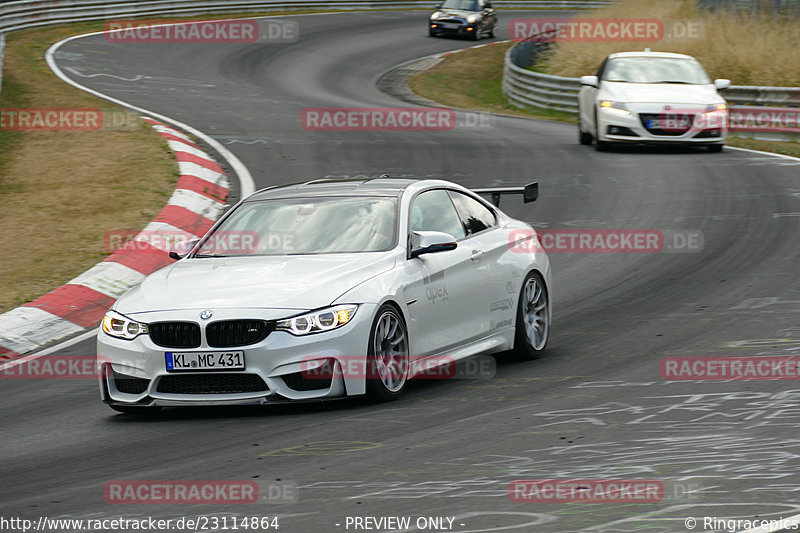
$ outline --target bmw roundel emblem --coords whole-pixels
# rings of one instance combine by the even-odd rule
[[[204,320],[206,320],[212,317],[213,315],[213,311],[209,309],[205,310],[200,313],[200,318]]]

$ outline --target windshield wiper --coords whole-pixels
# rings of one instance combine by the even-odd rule
[[[674,80],[659,80],[661,81],[651,82],[653,83],[657,83],[676,84],[694,84],[693,82]]]
[[[200,253],[193,255],[193,258],[223,258],[228,257],[230,256],[218,254],[198,254]]]

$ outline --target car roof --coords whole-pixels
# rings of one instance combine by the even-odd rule
[[[647,50],[643,51],[635,51],[614,53],[609,55],[608,59],[627,57],[663,58],[692,59],[696,59],[693,57],[688,55],[675,53],[663,52],[654,52]]]
[[[397,178],[386,176],[381,176],[376,178],[363,177],[353,178],[327,178],[270,187],[257,191],[248,197],[246,201],[255,201],[273,198],[301,197],[316,196],[343,195],[360,196],[399,196],[407,188],[422,181],[418,179],[405,177]]]

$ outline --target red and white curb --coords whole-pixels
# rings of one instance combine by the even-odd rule
[[[178,162],[180,177],[172,196],[158,216],[134,238],[135,244],[124,246],[104,260],[66,284],[29,303],[0,315],[0,360],[14,358],[34,351],[49,343],[97,326],[105,313],[124,292],[138,284],[149,274],[171,263],[166,242],[153,240],[151,236],[158,232],[173,236],[183,235],[189,238],[203,236],[223,211],[230,188],[228,178],[220,166],[185,134],[151,118],[143,117],[167,142]]]

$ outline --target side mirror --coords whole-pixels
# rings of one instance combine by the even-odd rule
[[[415,231],[413,234],[412,242],[416,241],[416,246],[411,250],[410,257],[412,259],[424,254],[441,252],[457,249],[457,243],[455,237],[447,233],[432,231]]]
[[[175,260],[179,260],[186,256],[195,246],[201,239],[192,239],[190,240],[184,240],[176,242],[172,247],[169,253],[169,257]]]
[[[596,89],[599,85],[599,80],[597,76],[593,75],[587,76],[581,76],[580,81],[581,85],[596,87]]]
[[[732,82],[728,79],[715,79],[714,82],[714,86],[715,86],[717,90],[723,90],[729,88]]]

